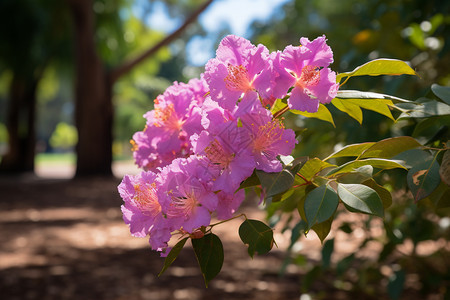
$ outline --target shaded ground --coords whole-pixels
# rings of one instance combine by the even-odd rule
[[[215,231],[224,244],[225,262],[221,272],[206,290],[191,247],[185,248],[169,270],[161,278],[156,277],[163,264],[163,259],[148,247],[147,240],[131,237],[121,218],[120,206],[122,202],[116,189],[121,179],[70,180],[62,179],[40,179],[36,177],[14,178],[0,178],[0,299],[253,299],[298,299],[305,272],[302,268],[290,266],[283,278],[279,274],[289,236],[276,231],[275,238],[279,247],[267,255],[259,256],[252,260],[248,257],[246,248],[239,239],[237,231],[242,220],[235,220],[218,227]],[[313,285],[314,292],[327,291],[320,299],[372,299],[333,287],[332,279],[328,282],[318,282]],[[320,260],[320,241],[310,234],[298,247],[311,261]],[[355,236],[341,238],[342,243],[335,247],[336,259],[356,250]],[[264,213],[256,208],[256,204],[247,202],[242,209],[249,217],[264,219]],[[373,258],[374,254],[370,252],[361,253],[362,257]]]

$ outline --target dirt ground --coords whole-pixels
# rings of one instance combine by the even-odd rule
[[[214,233],[220,237],[224,246],[225,260],[221,273],[205,288],[193,251],[188,242],[176,261],[161,277],[157,276],[163,265],[164,259],[150,249],[146,239],[132,237],[122,219],[120,208],[122,202],[116,190],[121,177],[74,180],[66,179],[72,175],[70,170],[60,171],[40,170],[38,174],[46,176],[57,175],[59,179],[44,178],[33,175],[18,177],[0,177],[0,299],[186,299],[317,299],[308,295],[301,295],[300,288],[306,271],[305,267],[289,266],[283,277],[279,274],[291,236],[275,229],[275,240],[279,246],[266,255],[256,256],[252,261],[238,235],[238,228],[242,220],[237,219],[217,227]],[[314,283],[311,295],[321,295],[319,299],[375,299],[368,296],[356,295],[346,289],[335,287],[331,281]],[[311,262],[320,260],[321,245],[318,239],[312,234],[297,245],[297,249]],[[357,250],[354,236],[340,238],[341,242],[335,246],[335,260]],[[256,203],[250,200],[245,202],[241,210],[249,217],[264,220],[265,213],[257,207]],[[360,254],[370,259],[379,249]]]

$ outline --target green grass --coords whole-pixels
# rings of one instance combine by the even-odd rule
[[[35,163],[38,164],[52,164],[50,163],[59,164],[61,163],[66,164],[75,164],[76,162],[76,154],[74,153],[40,153],[36,155],[35,159]],[[114,155],[113,160],[116,161],[130,161],[134,158],[130,155]]]
[[[75,164],[76,160],[76,156],[75,153],[38,153],[35,158],[35,162],[37,165],[40,164]]]

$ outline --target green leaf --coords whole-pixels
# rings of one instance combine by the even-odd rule
[[[339,174],[337,178],[338,182],[343,183],[361,183],[371,178],[373,174],[373,167],[369,165],[368,165],[357,168],[353,171],[352,172]]]
[[[310,181],[316,174],[325,169],[331,167],[335,167],[335,165],[329,163],[321,160],[317,158],[314,158],[309,160],[300,168],[299,173],[306,179]]]
[[[418,123],[414,128],[414,130],[410,136],[417,138],[418,137],[424,137],[427,141],[423,144],[427,144],[437,139],[441,138],[445,139],[445,134],[447,133],[447,129],[450,123],[450,115],[443,116],[437,116],[426,118],[420,119]]]
[[[401,168],[406,169],[402,161],[385,159],[369,158],[371,159],[356,160],[348,162],[341,166],[330,171],[327,176],[340,174],[342,173],[351,172],[358,168],[362,166],[369,165],[376,168],[382,169],[386,169]]]
[[[437,84],[432,84],[431,89],[435,95],[445,102],[450,105],[450,87],[442,86],[441,86]]]
[[[338,195],[336,193],[330,186],[326,185],[322,185],[314,190],[307,194],[304,205],[305,211],[306,220],[309,228],[310,228],[317,223],[321,223],[329,219],[333,215],[336,210],[339,203]]]
[[[377,184],[375,180],[371,178],[371,179],[368,180],[361,183],[371,188],[376,191],[380,198],[383,204],[384,209],[386,209],[392,205],[392,196],[390,192],[382,186],[378,184]]]
[[[311,229],[315,231],[322,243],[328,235],[331,229],[333,218],[330,218],[324,222],[316,224]]]
[[[399,299],[403,290],[404,285],[406,277],[405,271],[401,270],[397,270],[399,271],[396,271],[390,276],[387,288],[388,294],[390,298],[394,300]]]
[[[356,68],[352,72],[341,73],[337,75],[336,81],[339,82],[346,77],[346,80],[341,85],[345,83],[350,77],[367,75],[371,76],[388,75],[404,75],[402,74],[411,75],[417,75],[416,73],[406,62],[398,60],[381,58],[380,59],[373,60]]]
[[[288,110],[292,113],[304,116],[310,118],[315,118],[331,123],[335,128],[335,124],[332,116],[330,112],[326,106],[322,104],[320,104],[317,112],[313,113],[305,112],[298,110],[292,109]]]
[[[256,170],[256,173],[261,183],[261,185],[265,193],[265,198],[269,198],[281,193],[285,192],[290,189],[294,181],[295,175],[286,170],[276,173],[267,173],[260,170]]]
[[[402,152],[391,159],[401,161],[404,163],[402,163],[405,167],[410,168],[419,162],[424,161],[431,158],[429,157],[433,157],[430,154],[430,153],[420,149],[413,149]]]
[[[162,269],[158,275],[158,277],[162,275],[175,260],[178,256],[180,252],[184,246],[188,238],[186,237],[179,241],[171,250],[165,259],[163,268]]]
[[[432,193],[439,185],[441,180],[439,173],[439,165],[437,161],[437,154],[434,156],[430,156],[430,158],[415,165],[408,171],[407,178],[407,184],[411,191],[416,202],[426,197]]]
[[[407,136],[401,136],[399,137],[387,138],[376,143],[372,146],[364,151],[358,158],[368,158],[372,157],[377,158],[391,158],[400,153],[412,149],[417,148],[422,146],[418,141],[411,137]]]
[[[381,217],[385,216],[384,215],[383,205],[379,196],[375,190],[365,185],[359,184],[346,184],[338,183],[338,194],[343,203],[347,206],[357,211]]]
[[[409,111],[401,114],[398,118],[398,120],[406,118],[426,118],[434,116],[441,116],[450,114],[450,106],[445,103],[440,102],[432,100],[427,102],[421,103],[412,108],[408,106]],[[396,105],[402,108],[401,103]]]
[[[295,180],[295,174],[290,169],[286,168],[281,171],[282,172],[267,173],[263,171],[259,170],[255,171],[258,178],[261,183],[262,188],[265,194],[266,199],[283,193],[291,188]]]
[[[283,109],[287,106],[286,101],[284,101],[281,99],[277,99],[274,103],[270,111],[274,114]]]
[[[380,102],[391,105],[394,103],[392,101],[398,102],[409,103],[413,103],[412,101],[397,97],[390,95],[372,92],[367,92],[355,90],[338,90],[336,97],[337,98],[343,99],[374,100],[380,100]]]
[[[305,196],[306,185],[293,189],[291,189],[284,194],[281,200],[282,202],[280,209],[284,212],[291,212],[295,209],[296,209],[301,198]]]
[[[348,145],[335,152],[323,160],[325,161],[331,158],[342,157],[356,157],[360,155],[361,155],[361,153],[376,143],[373,142],[365,142],[367,143],[363,143]]]
[[[329,268],[331,261],[331,256],[334,250],[334,237],[333,239],[327,240],[324,244],[322,248],[322,263],[324,268]]]
[[[337,108],[343,112],[347,113],[349,116],[353,118],[361,124],[362,124],[362,121],[363,117],[361,108],[357,105],[354,104],[338,98],[334,98],[331,103]]]
[[[254,171],[251,176],[244,180],[241,184],[239,188],[240,189],[242,189],[250,187],[258,186],[261,184],[259,179],[255,171]]]
[[[293,228],[291,233],[290,244],[288,248],[288,250],[291,250],[293,246],[304,232],[308,230],[305,229],[307,228],[307,224],[304,220],[300,220]]]
[[[394,121],[396,120],[393,116],[389,107],[393,105],[392,101],[388,100],[374,99],[367,100],[357,99],[347,99],[345,100],[347,103],[351,103],[365,109],[374,111],[387,117]]]
[[[244,244],[248,245],[248,251],[249,255],[253,258],[255,252],[259,254],[264,254],[269,252],[272,248],[274,242],[272,229],[262,222],[257,220],[247,219],[240,226],[239,231],[239,235],[241,239]]]
[[[208,287],[208,283],[219,273],[222,267],[224,259],[223,245],[219,237],[211,233],[206,235],[199,239],[192,239],[192,243],[195,253],[198,262],[205,281],[206,287]]]

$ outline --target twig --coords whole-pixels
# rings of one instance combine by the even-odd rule
[[[158,50],[172,42],[175,39],[192,23],[196,20],[199,15],[214,1],[212,0],[208,0],[196,10],[193,14],[189,16],[181,26],[176,30],[151,48],[146,51],[137,57],[128,61],[127,61],[115,68],[110,71],[110,78],[111,82],[115,82],[118,78],[132,70],[135,66],[143,61],[150,56],[156,53]]]

